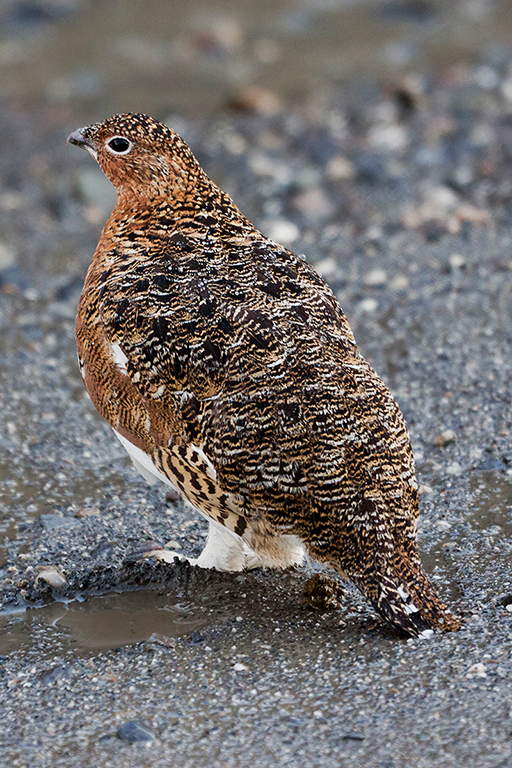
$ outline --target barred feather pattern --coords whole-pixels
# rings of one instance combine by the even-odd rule
[[[259,233],[229,198],[207,177],[184,142],[169,128],[143,115],[125,114],[75,132],[69,140],[90,150],[118,191],[118,202],[104,229],[85,282],[77,317],[78,354],[85,385],[96,408],[121,436],[146,453],[157,468],[198,510],[240,536],[255,553],[277,564],[280,536],[296,535],[311,555],[353,581],[388,622],[414,636],[429,628],[451,630],[460,626],[438,597],[421,567],[416,544],[418,501],[413,456],[403,416],[387,387],[359,353],[350,326],[332,291],[305,260]],[[123,137],[130,145],[129,152],[118,156],[107,146],[112,137]]]

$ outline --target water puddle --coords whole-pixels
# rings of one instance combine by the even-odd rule
[[[187,635],[204,627],[207,622],[206,616],[198,609],[174,595],[161,594],[148,590],[143,590],[90,597],[66,603],[56,602],[41,608],[30,608],[25,611],[0,615],[0,656],[36,645],[43,635],[46,641],[51,640],[51,652],[102,650],[135,644],[155,636],[163,643],[169,638]]]
[[[482,472],[471,476],[469,483],[469,487],[474,499],[468,519],[471,524],[488,535],[497,535],[501,533],[512,536],[512,477],[499,472]]]

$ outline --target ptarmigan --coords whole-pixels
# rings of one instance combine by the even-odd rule
[[[195,565],[232,571],[259,565],[281,567],[301,563],[305,552],[353,581],[386,621],[414,636],[430,629],[453,630],[460,626],[434,591],[420,563],[416,541],[418,499],[412,451],[403,416],[387,387],[360,355],[350,327],[331,290],[305,260],[262,235],[206,175],[183,140],[168,127],[143,114],[122,114],[73,132],[68,141],[90,151],[117,190],[117,204],[105,226],[85,281],[77,318],[78,357],[85,385],[95,406],[112,427],[143,476],[174,487],[211,522],[206,546]]]

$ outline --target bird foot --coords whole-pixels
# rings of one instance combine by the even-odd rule
[[[334,580],[327,577],[321,574],[315,574],[312,578],[308,580],[304,586],[304,596],[308,605],[324,611],[331,610],[339,610],[342,606],[342,601],[345,593],[341,586]]]

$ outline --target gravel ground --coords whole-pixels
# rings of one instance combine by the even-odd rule
[[[212,176],[264,232],[306,254],[334,288],[352,324],[361,350],[391,386],[406,415],[417,459],[423,501],[419,535],[423,559],[446,600],[466,621],[460,633],[421,641],[404,640],[383,626],[349,586],[343,611],[323,613],[306,605],[302,594],[307,571],[222,575],[140,559],[148,547],[167,542],[189,554],[199,553],[206,527],[181,504],[143,483],[84,395],[76,368],[73,323],[81,282],[113,197],[89,158],[63,145],[67,132],[76,127],[63,107],[41,106],[39,113],[6,102],[0,111],[0,134],[9,151],[0,157],[0,428],[2,496],[0,503],[0,599],[5,612],[0,617],[0,735],[4,764],[12,766],[191,766],[320,768],[351,765],[369,768],[505,768],[512,765],[512,250],[512,65],[505,52],[471,68],[458,67],[379,88],[373,81],[330,92],[314,110],[258,115],[243,112],[200,122],[172,120]],[[133,624],[121,627],[127,612]]]

